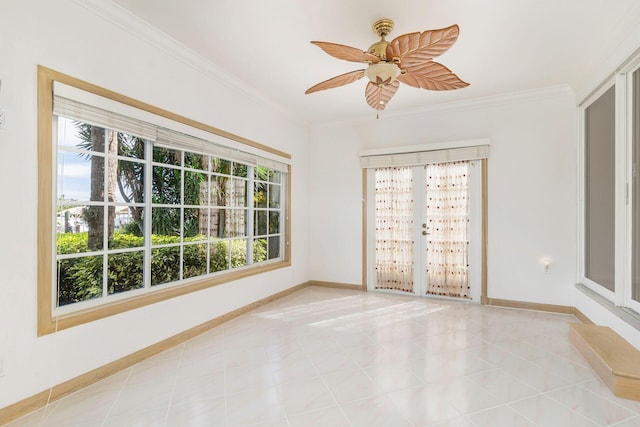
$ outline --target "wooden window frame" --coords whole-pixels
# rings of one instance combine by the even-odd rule
[[[162,109],[39,65],[38,70],[38,169],[37,288],[37,309],[38,313],[37,334],[41,336],[176,297],[240,279],[274,270],[291,266],[291,166],[289,165],[284,184],[285,194],[284,222],[282,228],[284,236],[284,248],[282,260],[219,274],[150,291],[143,294],[105,303],[94,307],[81,309],[66,314],[55,314],[53,304],[53,291],[56,284],[52,272],[52,264],[55,257],[55,241],[53,230],[54,207],[53,128],[53,90],[54,82],[59,82],[76,88],[156,115],[242,144],[287,159],[291,159],[291,155],[208,125]]]

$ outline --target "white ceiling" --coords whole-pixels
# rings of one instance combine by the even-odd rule
[[[328,41],[365,49],[379,39],[370,28],[381,17],[395,20],[395,28],[388,39],[406,33],[440,28],[455,24],[460,25],[460,37],[450,50],[437,59],[470,85],[462,90],[433,92],[402,85],[385,110],[399,112],[439,104],[568,84],[575,88],[589,77],[589,73],[640,23],[640,0],[377,0],[153,0],[113,0],[118,4],[218,66],[255,91],[283,107],[302,120],[311,123],[376,114],[364,101],[365,79],[339,88],[305,95],[304,91],[311,86],[336,75],[365,67],[360,64],[337,60],[308,42],[312,40]]]

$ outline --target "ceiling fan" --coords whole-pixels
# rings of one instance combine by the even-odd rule
[[[369,67],[340,75],[317,84],[306,90],[305,94],[342,86],[356,81],[366,76],[369,81],[366,87],[365,96],[367,103],[376,110],[384,110],[386,106],[398,89],[400,82],[418,88],[437,91],[459,89],[469,85],[443,65],[432,60],[448,50],[457,40],[459,33],[459,25],[453,25],[445,28],[405,34],[397,37],[390,42],[384,39],[392,31],[394,23],[389,19],[382,19],[375,22],[372,27],[381,40],[375,43],[366,51],[339,44],[317,41],[310,42],[334,57],[345,61],[368,63]]]

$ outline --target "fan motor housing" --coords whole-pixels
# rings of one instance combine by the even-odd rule
[[[379,41],[370,46],[368,50],[368,53],[375,55],[381,59],[381,60],[385,61],[387,60],[386,51],[389,42],[385,41]]]

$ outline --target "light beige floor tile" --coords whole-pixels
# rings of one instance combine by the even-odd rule
[[[272,388],[275,384],[273,374],[268,364],[265,363],[248,366],[234,366],[230,367],[225,370],[225,379],[226,393],[231,394],[245,391],[249,389],[263,389]]]
[[[469,416],[463,416],[465,417],[460,417],[449,420],[443,422],[439,422],[435,424],[429,424],[430,427],[477,427],[477,425],[470,421]]]
[[[499,403],[507,403],[513,401],[519,400],[536,395],[538,392],[520,381],[514,377],[499,369],[492,370],[469,376],[470,379],[497,397]]]
[[[291,415],[288,416],[289,422],[291,427],[350,427],[351,425],[341,409],[337,406],[333,406],[324,409],[303,413]]]
[[[594,393],[610,401],[620,405],[637,414],[640,415],[640,401],[635,401],[616,397],[604,383],[598,378],[593,380],[585,382],[580,384],[581,387]]]
[[[616,426],[614,427],[640,427],[640,416],[638,416],[622,422],[614,425]]]
[[[275,387],[265,389],[249,390],[234,394],[227,395],[226,399],[227,409],[227,424],[231,427],[241,426],[267,422],[282,419],[285,415],[283,408]]]
[[[543,395],[539,395],[521,401],[510,403],[509,406],[528,419],[541,426],[548,427],[564,427],[568,426],[581,427],[592,427],[598,425],[593,422],[555,401]]]
[[[460,411],[456,409],[451,401],[451,397],[442,393],[441,390],[431,385],[427,385],[418,387],[391,392],[387,395],[399,410],[401,414],[417,426],[428,425],[460,417],[462,415]]]
[[[478,427],[536,427],[537,425],[520,414],[508,406],[501,406],[489,409],[484,411],[469,415],[468,418]]]
[[[343,410],[353,427],[413,427],[412,423],[400,413],[396,407],[387,399],[381,396],[354,401],[341,405]]]
[[[309,412],[323,408],[335,406],[337,402],[328,388],[320,377],[308,379],[300,379],[286,382],[279,384],[276,388],[287,415]]]
[[[132,427],[154,427],[163,426],[166,418],[167,410],[166,408],[159,409],[158,407],[153,409],[141,409],[130,413],[113,416],[109,416],[102,425],[102,427],[121,427],[125,426]]]
[[[204,400],[210,400],[225,395],[225,377],[223,372],[218,374],[204,374],[200,376],[178,377],[172,397],[172,403],[179,403],[183,401]]]
[[[405,366],[397,364],[391,365],[374,365],[363,369],[366,375],[370,377],[383,392],[387,392],[420,386],[424,384],[424,381],[412,373],[411,369]]]
[[[598,395],[578,386],[572,386],[547,393],[547,396],[555,400],[595,422],[597,425],[610,425],[633,417],[636,414],[621,406],[617,405]]]
[[[382,394],[382,390],[361,370],[358,368],[334,372],[324,375],[323,378],[338,402],[342,403],[375,396]]]
[[[165,427],[180,427],[184,426],[195,427],[226,427],[225,400],[224,396],[213,399],[201,400],[183,400],[179,403],[173,403],[169,409],[166,419]]]

